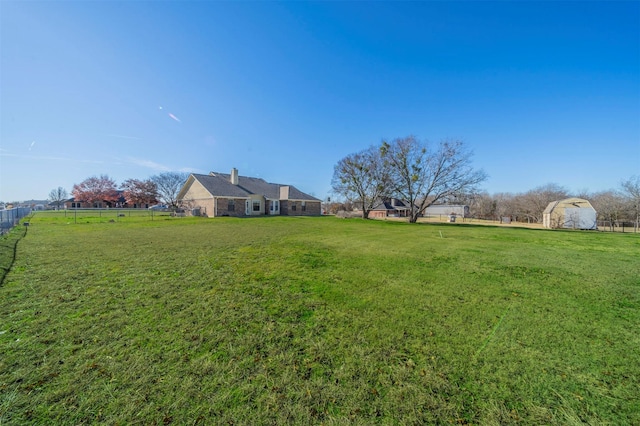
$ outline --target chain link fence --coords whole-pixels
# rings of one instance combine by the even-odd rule
[[[19,208],[15,208],[4,210],[0,210],[0,235],[7,233],[12,228],[17,225],[22,218],[29,215],[31,212],[31,207],[21,207]]]

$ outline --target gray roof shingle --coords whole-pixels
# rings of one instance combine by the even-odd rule
[[[258,194],[270,199],[280,199],[280,188],[284,186],[289,186],[289,199],[315,201],[320,201],[320,200],[299,190],[295,186],[269,183],[260,178],[242,176],[238,176],[238,185],[233,185],[230,180],[230,175],[224,173],[212,172],[208,175],[196,174],[191,175],[200,182],[213,196],[228,197],[247,197],[252,194]]]
[[[409,208],[405,202],[401,200],[395,199],[395,206],[391,199],[383,199],[378,201],[371,210],[408,210]]]

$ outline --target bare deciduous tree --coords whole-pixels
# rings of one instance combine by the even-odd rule
[[[355,154],[351,154],[340,160],[334,168],[334,173],[332,183],[334,192],[343,196],[348,200],[362,207],[362,218],[367,219],[370,211],[380,199],[388,194],[389,182],[387,170],[383,166],[379,149],[375,147],[371,147]]]
[[[178,202],[177,197],[181,188],[188,178],[188,174],[179,172],[166,172],[151,177],[151,181],[156,184],[158,198],[167,205],[174,208],[178,207]]]
[[[497,193],[492,196],[495,203],[495,213],[499,221],[502,223],[505,218],[510,221],[515,214],[516,209],[515,204],[515,199],[513,194],[509,193]]]
[[[624,219],[625,213],[625,200],[621,193],[610,190],[607,191],[596,193],[589,196],[592,205],[596,211],[599,218],[608,223],[610,229],[612,232],[619,221]]]
[[[636,176],[633,176],[627,180],[622,182],[621,186],[625,194],[629,204],[635,216],[634,221],[635,222],[634,229],[637,232],[640,227],[640,175]]]
[[[515,209],[514,213],[520,220],[525,219],[529,222],[539,223],[542,222],[543,212],[550,202],[568,198],[568,191],[563,187],[554,183],[550,183],[536,188],[525,193],[521,194],[515,196]]]
[[[493,220],[497,219],[497,203],[496,199],[486,192],[481,192],[468,199],[466,203],[470,208],[470,212],[471,216],[476,218]]]
[[[414,224],[427,207],[445,198],[459,193],[475,191],[477,185],[485,180],[487,176],[482,170],[474,170],[471,165],[472,153],[466,149],[462,141],[456,140],[444,140],[433,150],[413,136],[399,138],[389,142],[383,141],[380,150],[382,157],[391,177],[391,190],[399,198],[409,203],[410,211],[409,221]]]
[[[334,202],[336,201],[327,204],[327,213],[335,215],[336,214],[340,211],[344,211],[349,212],[353,211],[353,203],[349,201],[343,202]]]
[[[52,189],[49,194],[49,201],[55,205],[57,210],[59,210],[61,205],[69,198],[68,193],[63,187],[57,187],[59,188]]]

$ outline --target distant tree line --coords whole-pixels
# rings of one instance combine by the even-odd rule
[[[633,222],[636,228],[640,228],[640,176],[634,176],[622,182],[619,189],[613,189],[597,192],[591,192],[585,191],[573,194],[565,188],[557,184],[552,183],[544,185],[522,193],[502,193],[490,194],[486,192],[464,193],[453,194],[440,200],[441,204],[468,205],[470,209],[470,216],[474,218],[499,221],[506,217],[513,221],[529,223],[541,223],[544,210],[550,202],[573,197],[583,198],[590,201],[597,213],[598,220],[606,222],[612,227],[623,222]],[[360,202],[346,201],[334,201],[327,204],[327,212],[334,215],[339,211],[352,211],[356,208],[360,210]]]
[[[622,182],[619,189],[591,193],[585,192],[572,194],[565,188],[553,182],[522,193],[504,193],[490,194],[477,188],[487,178],[483,170],[475,170],[471,165],[471,154],[460,140],[444,140],[435,146],[411,136],[381,143],[348,155],[335,164],[331,188],[340,199],[326,204],[326,211],[333,214],[341,210],[351,211],[357,209],[365,220],[373,208],[382,201],[393,197],[402,200],[410,209],[409,222],[415,222],[431,204],[454,204],[469,205],[471,217],[499,221],[503,218],[518,222],[541,223],[543,219],[543,212],[550,202],[568,198],[573,196],[589,200],[598,214],[598,219],[613,224],[626,221],[635,223],[636,228],[640,228],[640,176],[634,176]]]
[[[597,213],[599,220],[614,224],[625,221],[640,224],[640,176],[634,176],[622,182],[619,189],[614,189],[592,193],[585,191],[573,194],[563,187],[557,184],[549,184],[535,188],[526,192],[517,194],[507,193],[490,194],[483,192],[472,194],[459,194],[459,198],[452,200],[457,203],[469,205],[472,216],[480,219],[499,220],[504,217],[508,217],[512,220],[522,222],[538,223],[542,222],[543,211],[550,202],[571,197],[583,198],[590,201]]]
[[[189,174],[177,172],[164,172],[144,180],[134,179],[127,179],[119,186],[108,175],[92,176],[73,186],[71,194],[75,200],[91,204],[100,204],[105,202],[116,205],[122,196],[127,204],[139,206],[153,204],[160,202],[174,208],[178,207],[177,196]],[[68,193],[63,187],[52,189],[49,195],[49,201],[58,208],[68,199]]]

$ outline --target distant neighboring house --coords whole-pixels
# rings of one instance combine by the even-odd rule
[[[383,200],[378,203],[370,210],[369,217],[374,218],[399,217],[408,217],[410,214],[410,207],[408,202],[393,198]],[[451,217],[449,216],[468,217],[469,215],[469,207],[465,205],[432,205],[427,207],[423,213],[424,217],[444,216]]]
[[[191,174],[180,191],[177,198],[179,203],[192,214],[211,217],[228,216],[244,217],[249,216],[272,215],[307,216],[321,214],[321,200],[305,193],[290,185],[269,183],[260,178],[239,176],[237,168],[233,168],[230,174],[212,172],[208,175],[200,174]]]
[[[570,198],[549,203],[543,213],[543,226],[546,228],[584,229],[593,230],[597,229],[596,212],[588,200],[577,198]]]
[[[409,204],[400,200],[396,198],[388,198],[380,201],[370,210],[369,214],[369,218],[403,217],[408,217],[410,213],[410,209]]]
[[[121,208],[146,209],[152,205],[147,203],[130,205],[125,199],[123,190],[117,190],[118,196],[117,202],[109,201],[94,202],[92,203],[80,200],[75,200],[75,198],[70,198],[63,203],[64,209],[75,209],[106,208]]]
[[[65,209],[83,209],[98,208],[96,209],[105,208],[110,208],[118,206],[119,203],[115,203],[108,201],[97,202],[93,202],[93,203],[80,200],[76,200],[75,198],[70,198],[63,203]]]
[[[25,208],[26,207],[30,208],[33,210],[45,210],[45,207],[48,202],[47,200],[39,200],[31,199],[33,200],[28,200],[17,203],[17,207]]]
[[[68,199],[63,202],[63,207],[66,209],[72,209],[87,208],[91,207],[89,203],[81,201],[76,201],[73,197]]]

